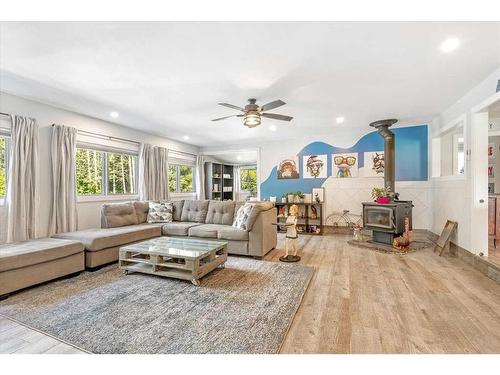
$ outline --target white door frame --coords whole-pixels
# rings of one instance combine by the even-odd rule
[[[488,159],[487,152],[489,131],[489,117],[488,112],[491,106],[500,103],[500,91],[490,97],[480,104],[471,109],[471,114],[471,166],[470,170],[471,182],[470,208],[471,238],[471,251],[476,254],[488,255],[488,175],[487,171],[488,165]]]

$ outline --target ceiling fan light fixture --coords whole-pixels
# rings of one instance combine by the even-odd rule
[[[244,118],[244,125],[247,127],[252,128],[260,125],[261,123],[261,117],[259,111],[255,110],[250,110],[245,113]]]

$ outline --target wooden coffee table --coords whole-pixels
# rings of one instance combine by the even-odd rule
[[[186,238],[170,237],[161,237],[121,247],[119,250],[119,268],[124,270],[127,275],[130,272],[138,272],[179,279],[189,280],[196,286],[200,285],[199,279],[213,270],[218,267],[223,267],[227,259],[227,242],[215,240],[206,240]]]

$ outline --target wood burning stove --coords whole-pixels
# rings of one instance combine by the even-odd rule
[[[413,206],[411,201],[397,201],[387,204],[380,204],[373,202],[367,202],[363,203],[363,225],[365,229],[372,230],[373,236],[373,241],[388,244],[392,244],[394,238],[403,234],[405,230],[405,219],[408,218],[410,230],[412,229],[412,208]]]
[[[400,201],[396,200],[388,204],[380,204],[373,202],[367,202],[363,203],[363,225],[365,229],[373,230],[372,240],[376,242],[392,245],[394,238],[399,236],[405,232],[405,219],[408,218],[410,231],[412,228],[412,208],[413,206],[411,201]],[[395,136],[388,128],[398,121],[394,119],[382,120],[371,123],[370,126],[374,127],[384,139],[385,144],[384,149],[384,185],[386,189],[394,193],[395,191]]]

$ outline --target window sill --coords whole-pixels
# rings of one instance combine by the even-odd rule
[[[102,202],[115,201],[125,201],[138,200],[140,196],[136,195],[109,195],[107,196],[78,196],[77,199],[77,203]]]

